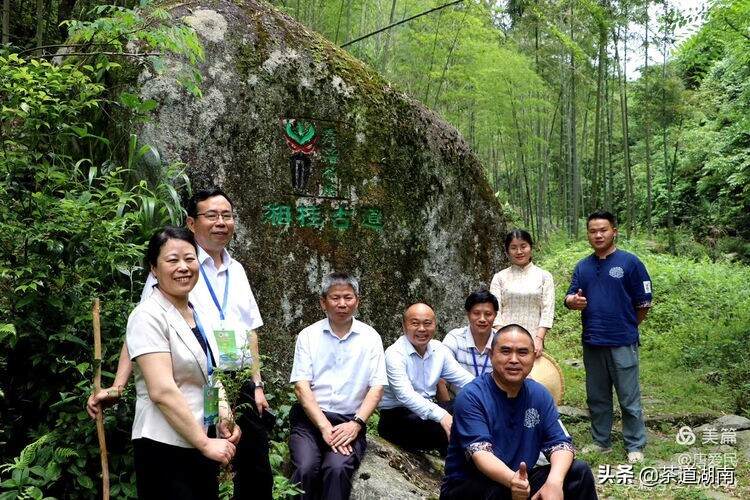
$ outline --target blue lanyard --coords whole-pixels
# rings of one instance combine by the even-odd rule
[[[204,330],[200,322],[199,317],[192,305],[190,305],[197,328],[200,334],[205,343],[207,350],[206,354],[207,362],[207,371],[209,378],[209,384],[211,384],[211,376],[214,370],[213,363],[212,364],[213,353],[211,347]]]
[[[469,349],[472,355],[474,369],[476,377],[478,377],[486,371],[488,361],[490,356],[486,355],[482,369],[482,371],[480,375],[479,371],[476,358],[474,351],[474,347],[470,347]]]
[[[220,318],[223,322],[225,319],[225,313],[227,306],[229,283],[229,270],[227,267],[226,276],[225,287],[222,304],[220,305],[211,284],[201,262],[200,267],[201,273],[205,281],[210,294],[213,301],[215,305],[219,312]]]

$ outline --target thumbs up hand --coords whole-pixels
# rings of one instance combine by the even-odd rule
[[[530,485],[528,479],[527,467],[524,461],[519,464],[519,469],[515,474],[511,482],[511,494],[512,500],[527,500],[530,494]]]
[[[568,295],[566,298],[566,303],[569,308],[576,310],[582,310],[586,308],[587,304],[587,300],[583,293],[582,289],[578,289],[578,291],[574,294]]]

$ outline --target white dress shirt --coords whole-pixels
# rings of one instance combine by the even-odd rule
[[[353,318],[351,330],[340,339],[333,333],[328,319],[323,319],[307,327],[300,332],[297,338],[290,382],[309,381],[314,397],[322,410],[343,415],[352,415],[357,411],[370,388],[387,384],[383,347],[380,335],[371,327]]]
[[[431,400],[435,397],[437,384],[440,378],[462,387],[475,377],[461,367],[449,351],[440,341],[433,339],[429,342],[424,356],[420,356],[406,336],[402,335],[385,352],[386,369],[389,385],[385,388],[384,395],[379,406],[382,410],[404,406],[424,420],[440,421],[448,412]]]
[[[263,321],[243,266],[231,257],[225,248],[222,253],[222,265],[217,268],[214,261],[205,250],[198,246],[198,259],[210,283],[218,302],[222,305],[227,276],[230,278],[226,311],[224,311],[225,321],[222,323],[219,311],[211,296],[203,274],[199,270],[200,275],[197,283],[189,295],[189,299],[199,316],[202,325],[208,330],[223,329],[234,330],[237,348],[242,350],[243,357],[239,364],[246,368],[252,361],[247,345],[247,333],[263,325]],[[141,302],[150,297],[157,282],[153,274],[149,273],[141,297]]]

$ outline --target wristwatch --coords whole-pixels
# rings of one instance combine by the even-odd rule
[[[254,384],[256,388],[261,388],[261,389],[265,387],[265,385],[263,381],[256,381],[258,382],[254,382]]]
[[[366,422],[359,416],[355,414],[351,421],[353,421],[360,425],[363,429],[366,429]]]

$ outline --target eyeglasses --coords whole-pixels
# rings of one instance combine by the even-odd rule
[[[216,222],[220,217],[224,221],[233,221],[235,216],[232,212],[224,212],[220,213],[213,211],[202,213],[197,213],[196,216],[204,216],[208,221],[212,222]]]

